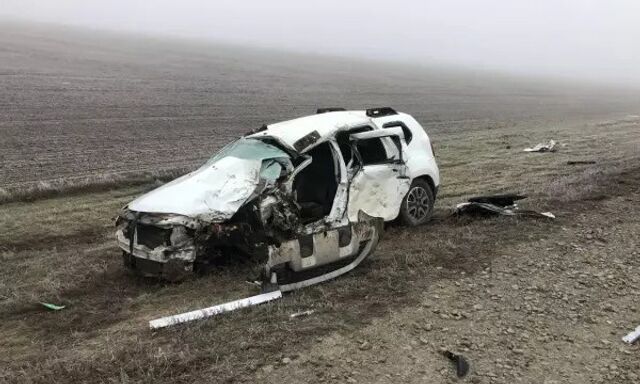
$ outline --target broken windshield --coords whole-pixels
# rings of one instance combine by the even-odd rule
[[[262,162],[260,173],[261,178],[269,180],[277,180],[281,175],[283,169],[292,168],[289,155],[281,149],[273,145],[257,139],[241,138],[225,147],[208,161],[205,166],[210,166],[222,159],[228,157],[233,157],[246,160],[253,160]]]
[[[289,158],[288,154],[274,145],[268,144],[258,139],[242,138],[233,142],[226,146],[209,160],[206,164],[212,164],[221,159],[229,156],[249,160],[259,160],[279,158]]]

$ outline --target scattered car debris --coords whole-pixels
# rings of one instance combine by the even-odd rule
[[[50,303],[42,302],[40,302],[41,305],[50,310],[54,311],[58,311],[63,309],[67,307],[64,305],[58,305]]]
[[[596,161],[592,160],[569,160],[571,161],[567,161],[567,165],[583,165],[596,164]]]
[[[494,215],[517,216],[515,215],[550,218],[556,218],[551,212],[539,212],[531,210],[520,210],[515,202],[522,199],[526,198],[526,196],[514,194],[500,194],[498,195],[482,196],[469,198],[468,202],[458,204],[453,212],[456,216],[464,215],[481,216]]]
[[[631,332],[622,338],[623,341],[629,344],[633,344],[634,343],[640,339],[640,326],[638,326],[635,330]]]
[[[528,197],[524,195],[512,194],[499,194],[497,195],[481,196],[469,198],[468,202],[479,203],[484,203],[502,206],[513,206],[516,201],[521,200]]]
[[[307,316],[312,314],[315,313],[315,310],[307,310],[305,311],[299,312],[291,314],[290,317],[290,318],[294,318],[302,316]]]
[[[243,308],[260,304],[281,298],[282,296],[282,292],[278,290],[258,295],[202,309],[157,319],[150,321],[149,325],[152,330],[158,329],[209,317]]]
[[[466,359],[461,355],[452,352],[447,350],[442,350],[441,353],[455,364],[456,372],[458,378],[463,378],[468,374],[470,366]]]
[[[524,149],[525,152],[554,152],[557,150],[556,147],[557,143],[553,140],[550,140],[549,143],[545,144],[546,143],[540,143],[533,147],[527,148]]]
[[[349,272],[374,251],[383,230],[383,223],[398,218],[407,225],[423,224],[431,216],[439,182],[439,173],[429,136],[413,117],[386,107],[357,111],[343,111],[338,108],[319,108],[318,114],[264,126],[227,145],[199,169],[162,186],[136,199],[123,208],[116,222],[116,238],[126,266],[140,274],[178,281],[195,271],[213,266],[222,259],[243,255],[259,262],[262,266],[259,279],[264,290],[265,285],[286,292],[322,282]]]

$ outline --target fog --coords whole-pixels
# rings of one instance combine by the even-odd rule
[[[243,0],[183,0],[179,1],[157,0],[150,1],[136,0],[0,0],[0,17],[71,25],[128,32],[195,38],[235,44],[326,54],[498,71],[515,74],[541,75],[622,84],[640,85],[640,0],[490,0],[388,1],[374,0],[364,1],[326,0],[320,3],[290,0],[251,1]]]

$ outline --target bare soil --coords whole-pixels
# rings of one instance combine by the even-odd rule
[[[355,108],[389,105],[413,115],[435,136],[454,131],[472,131],[507,125],[516,127],[525,121],[545,125],[565,119],[618,118],[640,106],[639,92],[566,83],[511,78],[492,74],[469,73],[399,64],[364,62],[319,56],[305,56],[184,41],[176,41],[81,31],[66,28],[2,22],[0,28],[0,202],[15,194],[23,198],[25,190],[64,190],[65,186],[98,184],[109,186],[129,179],[147,182],[158,172],[191,168],[201,163],[226,142],[261,125],[314,113],[317,107],[336,106]]]
[[[456,382],[452,365],[439,353],[444,348],[464,354],[473,368],[465,381],[476,383],[638,383],[640,346],[623,344],[621,337],[639,325],[640,263],[639,255],[640,149],[640,103],[636,94],[571,85],[445,73],[423,69],[358,63],[314,57],[288,56],[187,43],[154,41],[117,36],[80,37],[77,32],[32,26],[27,29],[5,24],[0,35],[0,152],[2,159],[0,186],[21,188],[53,178],[91,177],[111,172],[194,166],[232,136],[266,122],[307,114],[318,105],[393,105],[416,115],[434,139],[443,179],[433,222],[419,228],[389,227],[375,255],[358,269],[334,281],[293,293],[277,302],[162,331],[148,331],[148,320],[251,295],[255,289],[244,282],[255,265],[238,263],[176,285],[132,276],[125,271],[113,239],[113,218],[120,207],[152,185],[129,186],[0,205],[0,382],[170,383],[205,382],[341,383]],[[529,195],[522,207],[554,212],[558,219],[451,217],[451,208],[472,195],[513,191]],[[549,139],[556,139],[561,145],[557,153],[527,154],[521,148]],[[42,301],[66,305],[62,311],[52,312],[37,304]],[[569,160],[595,160],[596,164],[568,165]],[[312,315],[290,318],[291,314],[314,309]]]

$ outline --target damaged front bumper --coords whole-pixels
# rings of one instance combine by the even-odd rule
[[[159,277],[174,281],[181,280],[197,269],[217,262],[219,257],[238,253],[256,255],[261,249],[261,236],[251,230],[251,226],[241,223],[211,223],[179,215],[165,214],[151,214],[125,210],[118,218],[116,225],[116,242],[123,252],[124,264],[142,275]]]
[[[170,246],[161,246],[151,249],[143,245],[130,241],[122,230],[118,230],[116,234],[118,246],[122,249],[124,265],[142,275],[149,277],[161,277],[169,281],[178,281],[183,279],[191,273],[194,269],[194,262],[196,258],[196,251],[195,247],[178,248]]]
[[[186,225],[194,224],[179,218],[163,217],[140,216],[132,212],[128,212],[119,218],[116,227],[116,242],[123,252],[124,265],[145,276],[161,276],[169,280],[180,280],[192,271],[197,254],[194,240],[192,235],[194,231]]]
[[[172,260],[178,260],[183,262],[192,263],[195,261],[196,255],[196,251],[195,246],[190,246],[182,248],[171,246],[161,245],[152,249],[144,245],[137,243],[135,238],[132,245],[131,240],[127,238],[123,230],[117,230],[116,235],[118,245],[124,252],[137,258],[143,259],[160,263],[166,263]]]

